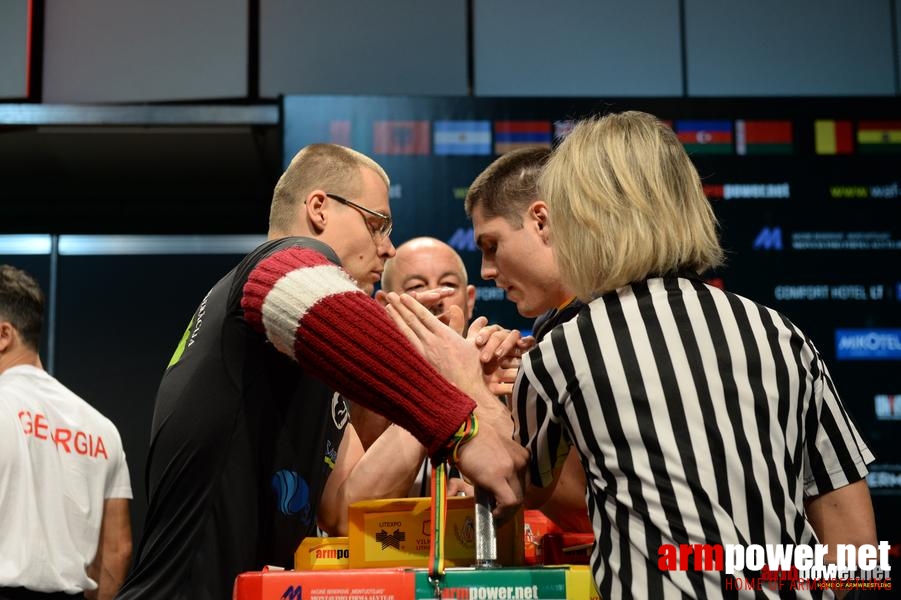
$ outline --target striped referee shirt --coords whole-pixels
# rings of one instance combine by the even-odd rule
[[[804,499],[861,480],[874,459],[842,405],[822,358],[810,340],[782,314],[738,296],[683,277],[653,278],[604,295],[587,304],[574,319],[558,327],[524,357],[513,396],[517,438],[531,450],[531,477],[535,485],[548,485],[562,453],[561,445],[574,444],[580,452],[588,487],[588,503],[596,540],[591,562],[602,598],[702,598],[777,595],[774,591],[732,591],[721,571],[662,571],[657,565],[661,544],[815,544],[815,534],[804,513]],[[797,597],[816,597],[822,592],[798,590]],[[736,577],[756,577],[759,573],[735,573]]]

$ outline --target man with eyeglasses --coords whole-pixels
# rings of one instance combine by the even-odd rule
[[[476,402],[438,374],[399,331],[384,309],[370,297],[388,258],[393,256],[387,174],[373,160],[353,150],[330,144],[314,144],[299,151],[274,188],[268,239],[214,286],[199,305],[165,372],[157,395],[146,474],[150,505],[135,565],[117,598],[216,599],[229,597],[236,574],[268,565],[290,566],[298,541],[315,532],[316,508],[347,414],[332,389],[409,430],[435,459],[457,452],[459,470],[495,496],[498,517],[514,511],[523,496],[520,478],[528,453],[511,439],[501,437],[485,422],[478,425]]]

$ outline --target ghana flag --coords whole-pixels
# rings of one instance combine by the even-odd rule
[[[858,125],[857,134],[858,149],[862,152],[881,152],[894,153],[901,152],[901,121],[860,121]]]

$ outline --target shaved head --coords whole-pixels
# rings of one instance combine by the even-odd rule
[[[411,239],[397,247],[396,257],[386,262],[382,280],[382,287],[385,291],[404,292],[402,279],[407,278],[413,274],[409,272],[410,261],[415,261],[417,256],[426,256],[430,260],[439,260],[443,266],[451,267],[460,278],[464,287],[468,282],[468,277],[465,267],[461,258],[454,249],[443,241],[430,237],[420,237]]]
[[[475,296],[475,288],[468,285],[468,278],[464,263],[459,255],[451,246],[440,240],[429,237],[420,237],[411,239],[397,247],[395,256],[386,262],[382,278],[382,290],[399,293],[414,291],[423,291],[440,287],[455,288],[459,292],[445,299],[434,307],[433,313],[443,312],[448,305],[455,304],[459,306],[468,320],[471,319]]]

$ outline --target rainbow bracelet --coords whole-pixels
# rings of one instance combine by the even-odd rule
[[[462,445],[472,439],[478,433],[479,427],[477,419],[473,411],[467,418],[451,438],[447,445],[447,449],[451,451],[449,461],[451,465],[455,465],[459,463],[459,450]]]

